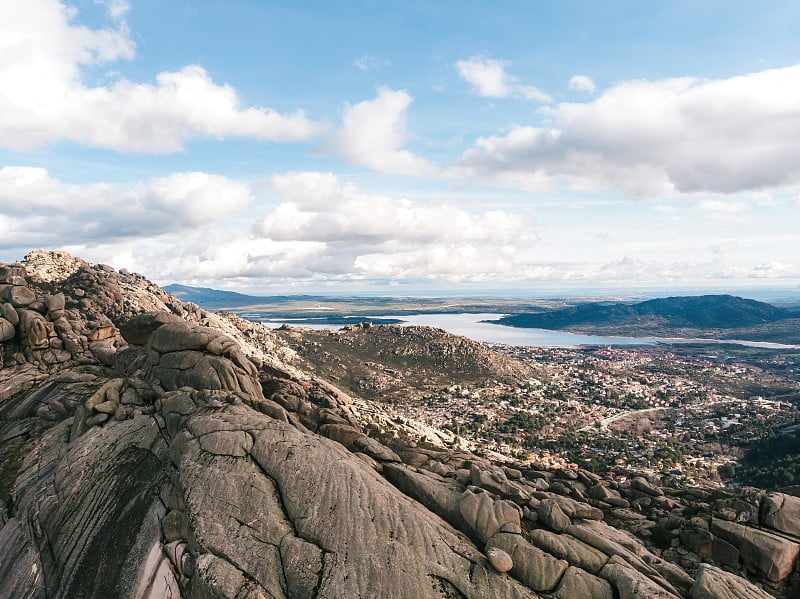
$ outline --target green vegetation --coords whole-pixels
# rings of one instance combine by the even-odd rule
[[[752,326],[791,318],[792,312],[763,302],[726,295],[705,295],[700,296],[660,298],[633,304],[627,303],[610,304],[594,302],[540,313],[511,315],[500,319],[500,323],[518,327],[558,329],[576,325],[589,324],[609,325],[614,324],[633,324],[649,320],[661,327],[728,328]]]
[[[619,303],[591,302],[563,308],[512,314],[495,322],[512,327],[565,330],[587,334],[614,336],[730,339],[764,341],[786,344],[800,344],[800,318],[796,312],[761,302],[728,295],[707,295],[707,296],[662,298],[638,303]]]
[[[800,428],[791,434],[777,435],[773,433],[766,438],[750,445],[740,466],[720,469],[719,474],[724,477],[733,478],[741,484],[771,489],[795,485],[800,485]]]

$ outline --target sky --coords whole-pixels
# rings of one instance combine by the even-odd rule
[[[161,284],[174,282],[254,293],[462,291],[613,288],[800,287],[800,3],[789,1],[675,0],[670,2],[549,0],[531,1],[431,1],[105,0],[0,0],[0,261],[15,261],[34,248],[64,249],[87,260],[139,272]]]

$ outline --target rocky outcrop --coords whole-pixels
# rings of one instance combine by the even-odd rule
[[[691,589],[691,599],[770,599],[771,595],[742,578],[708,564],[703,564],[699,567],[697,578]]]
[[[800,545],[769,532],[722,520],[714,519],[712,523],[712,532],[738,549],[742,563],[749,571],[772,582],[780,582],[790,575],[795,567],[800,549]]]
[[[228,345],[219,332],[200,327],[165,323],[153,331],[144,346],[130,346],[119,352],[114,369],[102,365],[64,370],[60,379],[5,401],[2,414],[29,415],[34,406],[59,401],[65,408],[59,419],[37,436],[34,427],[10,494],[11,507],[0,537],[0,546],[11,545],[0,567],[0,584],[24,580],[30,596],[89,597],[237,596],[292,597],[534,597],[531,590],[499,573],[468,539],[407,497],[341,444],[261,411],[264,398],[255,367],[234,350],[217,355],[208,350]]]
[[[219,317],[170,297],[138,275],[87,264],[62,253],[35,252],[27,263],[0,266],[0,348],[0,597],[320,597],[521,598],[543,596],[561,599],[649,597],[734,599],[796,592],[798,499],[751,489],[678,489],[643,475],[620,480],[573,468],[551,470],[504,464],[461,450],[421,448],[371,427],[375,407],[293,367],[293,351],[262,327],[231,316]]]
[[[765,526],[800,539],[800,498],[782,493],[768,493],[761,504],[761,521]]]

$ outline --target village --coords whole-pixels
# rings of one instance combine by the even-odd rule
[[[779,359],[771,359],[779,375],[766,368],[703,351],[674,353],[670,347],[600,348],[540,348],[493,345],[489,348],[535,366],[540,374],[516,386],[494,380],[470,388],[455,384],[405,407],[408,417],[452,432],[470,442],[503,454],[549,467],[573,464],[621,475],[634,471],[672,477],[689,485],[702,481],[719,481],[719,468],[736,463],[746,442],[788,429],[800,423],[798,374]]]

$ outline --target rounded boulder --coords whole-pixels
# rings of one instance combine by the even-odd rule
[[[498,572],[503,573],[510,571],[513,567],[513,561],[510,555],[506,552],[496,547],[493,547],[487,550],[486,554],[492,567]]]

